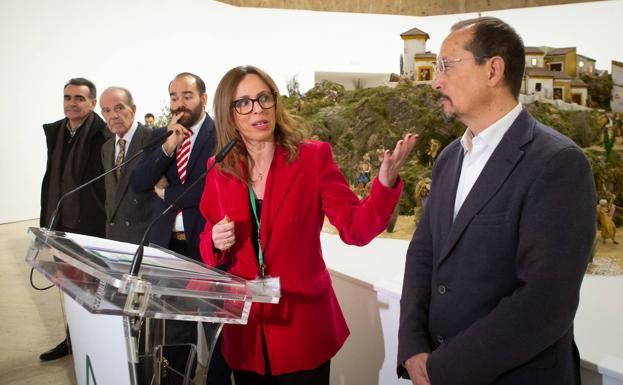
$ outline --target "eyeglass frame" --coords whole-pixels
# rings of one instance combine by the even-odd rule
[[[448,67],[448,64],[458,63],[462,61],[472,59],[476,60],[483,59],[489,59],[493,56],[472,56],[464,58],[446,59],[438,60],[433,64],[433,74],[445,73],[452,67]]]
[[[243,115],[247,115],[251,114],[254,110],[255,104],[256,103],[264,110],[266,110],[275,107],[277,103],[277,93],[270,91],[266,92],[263,92],[259,94],[257,98],[253,98],[245,97],[235,100],[231,102],[231,106],[238,114]],[[252,102],[250,111],[246,113],[240,112],[236,106],[236,103],[246,99]],[[264,95],[269,95],[273,97],[273,105],[269,107],[264,107],[259,99]]]

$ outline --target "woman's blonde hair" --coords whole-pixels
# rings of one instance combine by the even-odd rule
[[[275,143],[283,147],[287,152],[287,163],[293,162],[297,157],[300,145],[304,137],[303,131],[298,120],[287,112],[284,108],[283,102],[276,84],[268,74],[258,68],[251,66],[240,66],[229,70],[221,80],[216,90],[213,105],[217,138],[217,153],[234,138],[238,141],[230,153],[221,163],[221,170],[226,173],[232,174],[243,180],[243,171],[241,167],[241,159],[246,168],[247,152],[234,120],[234,109],[232,105],[237,87],[244,77],[251,74],[257,75],[269,87],[270,91],[274,93],[276,101],[275,108],[276,125],[274,134],[275,138]]]

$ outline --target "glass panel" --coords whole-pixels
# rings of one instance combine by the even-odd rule
[[[152,318],[246,324],[252,302],[277,303],[281,295],[278,280],[271,286],[258,284],[207,266],[163,248],[146,246],[138,283],[127,278],[136,245],[70,233],[58,232],[35,228],[29,228],[32,239],[26,258],[28,263],[89,311],[93,313],[124,315],[136,315]],[[127,309],[140,309],[140,313],[133,312]]]

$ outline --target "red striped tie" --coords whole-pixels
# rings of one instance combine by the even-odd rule
[[[179,177],[182,184],[184,184],[186,180],[186,171],[189,157],[190,153],[191,142],[190,140],[191,134],[189,131],[185,131],[184,135],[184,139],[182,144],[177,153],[176,159]]]

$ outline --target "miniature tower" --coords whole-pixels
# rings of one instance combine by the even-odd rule
[[[404,74],[410,77],[414,76],[415,59],[416,55],[426,53],[426,41],[430,38],[428,34],[416,28],[413,28],[400,35],[404,42],[404,55],[403,60],[404,70]]]

